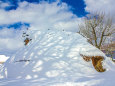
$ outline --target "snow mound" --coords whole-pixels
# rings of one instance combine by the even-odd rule
[[[113,63],[104,55],[105,54],[93,46],[88,43],[85,38],[84,38],[80,35],[76,33],[68,32],[64,31],[60,31],[54,30],[56,31],[49,30],[45,31],[43,30],[37,31],[39,30],[35,30],[33,31],[29,31],[28,33],[32,39],[33,40],[29,42],[29,44],[20,50],[6,62],[1,72],[1,75],[0,75],[9,80],[10,80],[9,83],[7,83],[7,79],[6,81],[2,80],[0,83],[7,86],[7,84],[12,86],[12,83],[17,85],[14,86],[17,86],[65,86],[79,86],[80,84],[83,86],[89,85],[87,86],[89,86],[101,83],[102,85],[107,80],[106,85],[110,85],[108,84],[107,84],[110,80],[106,77],[112,77],[110,78],[115,79],[115,76],[111,75],[111,73],[115,72],[111,67],[115,67]],[[90,62],[85,62],[81,56],[79,55],[82,54],[92,56],[101,56],[105,57],[104,66],[106,67],[107,71],[103,73],[98,73],[93,67],[92,63]],[[5,85],[2,81],[3,82],[6,82]],[[107,78],[105,80],[104,76],[105,77]],[[19,83],[22,82],[24,83]]]
[[[6,62],[7,61],[9,57],[8,57],[4,55],[0,55],[0,62]]]

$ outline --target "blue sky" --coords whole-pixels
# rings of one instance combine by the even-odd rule
[[[108,0],[110,1],[104,0],[57,0],[59,1],[63,3],[63,2],[66,3],[70,8],[71,6],[71,10],[73,14],[77,15],[77,17],[81,18],[87,15],[88,14],[89,14],[93,12],[99,12],[97,11],[102,12],[100,11],[107,13],[105,14],[109,14],[113,16],[115,15],[115,12],[114,5],[111,5],[115,3],[114,0]],[[41,2],[39,1],[46,1],[50,3],[57,1],[55,0],[0,0],[0,5],[1,5],[0,9],[2,6],[1,4],[6,3],[8,4],[8,6],[5,4],[4,4],[2,9],[7,10],[5,11],[15,10],[19,7],[19,3],[22,2],[26,1],[26,2],[38,4]],[[10,24],[12,25],[6,24],[0,25],[0,30],[2,27],[6,27],[10,28],[12,27],[17,28],[19,27],[20,29],[20,26],[25,25],[29,26],[29,23],[25,22],[22,23],[21,21],[17,22],[13,23],[15,24]],[[113,19],[114,23],[115,21],[115,16]]]
[[[73,14],[74,12],[77,16],[82,17],[86,15],[87,13],[84,8],[85,8],[86,5],[85,4],[83,0],[62,0],[62,1],[67,3],[73,7]]]
[[[73,14],[74,12],[77,16],[82,17],[86,15],[87,13],[84,8],[85,8],[85,4],[83,0],[62,0],[62,2],[64,2],[71,6],[72,6],[73,10],[72,8]],[[18,6],[18,2],[21,1],[21,2],[26,1],[32,3],[39,3],[40,0],[1,0],[1,1],[10,3],[11,4],[13,5],[9,7],[4,8],[7,10],[9,10],[16,9]],[[49,1],[50,3],[56,0],[46,0],[44,1]]]
[[[81,17],[85,16],[88,12],[86,12],[84,8],[85,8],[85,4],[83,0],[62,0],[59,2],[64,2],[68,4],[71,8],[71,11],[76,15],[79,17]],[[9,3],[10,5],[11,6],[7,6],[4,8],[6,11],[15,10],[18,8],[18,3],[21,2],[26,1],[30,3],[38,3],[42,0],[0,0],[4,3]],[[6,25],[5,23],[5,25],[1,25],[0,28],[4,27],[13,28],[11,27],[18,28],[19,28],[23,25],[29,26],[28,22],[27,24],[19,22],[17,22],[15,23],[10,25]],[[45,0],[43,1],[48,1],[50,3],[54,2],[56,0]]]
[[[83,0],[64,0],[60,1],[63,2],[67,3],[70,7],[71,6],[72,9],[70,10],[79,17],[82,17],[86,15],[87,13],[84,8],[85,8],[85,4]],[[39,0],[0,0],[5,3],[9,3],[10,5],[11,6],[7,6],[4,8],[7,12],[8,11],[12,10],[17,9],[18,5],[19,2],[28,1],[26,2],[33,3],[38,3],[41,1]],[[1,25],[0,28],[5,27],[11,28],[12,27],[16,28],[20,28],[21,25],[25,25],[30,26],[27,24],[23,24],[20,22],[16,22],[16,23],[9,25]],[[56,0],[44,0],[47,1],[50,3],[54,2]]]

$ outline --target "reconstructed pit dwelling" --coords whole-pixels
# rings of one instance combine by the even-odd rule
[[[0,76],[3,78],[26,78],[24,79],[32,78],[36,78],[38,77],[40,79],[45,78],[45,80],[49,80],[51,79],[55,80],[56,77],[60,78],[64,77],[69,78],[73,76],[77,76],[76,77],[87,74],[89,75],[94,74],[98,72],[102,72],[106,71],[106,64],[103,64],[105,60],[106,61],[107,58],[104,53],[90,44],[89,44],[85,38],[80,35],[76,33],[63,31],[51,30],[46,31],[44,30],[39,30],[31,31],[31,30],[26,33],[29,34],[32,40],[27,43],[25,43],[26,45],[25,47],[21,49],[6,62],[0,72]]]

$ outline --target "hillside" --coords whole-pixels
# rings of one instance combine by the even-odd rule
[[[80,35],[76,33],[63,31],[53,30],[46,30],[48,31],[42,30],[38,31],[38,30],[31,30],[27,32],[32,40],[30,41],[28,45],[21,49],[9,59],[8,59],[6,63],[1,67],[0,76],[3,79],[0,79],[0,86],[98,86],[112,86],[115,84],[114,79],[115,81],[115,74],[114,76],[115,71],[114,66],[115,68],[115,64],[112,63],[110,59],[105,56],[104,53],[88,43],[85,38],[84,38]],[[92,61],[88,62],[84,61],[80,54],[82,54],[88,56],[102,56],[106,59],[103,61],[103,65],[106,69],[106,71],[102,73],[97,72],[94,68],[91,62]]]

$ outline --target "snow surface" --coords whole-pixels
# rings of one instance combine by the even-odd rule
[[[6,62],[6,60],[10,57],[8,57],[4,55],[0,55],[0,62]]]
[[[114,83],[115,77],[115,68],[114,70],[115,65],[111,60],[104,55],[104,53],[88,43],[85,38],[84,38],[80,35],[76,33],[63,31],[53,30],[46,30],[48,31],[43,30],[37,31],[39,30],[33,30],[28,32],[28,33],[32,39],[32,41],[26,46],[20,50],[8,60],[5,64],[1,66],[0,75],[1,79],[0,80],[0,86],[98,86],[114,86],[115,82]],[[103,65],[106,69],[106,72],[102,73],[97,72],[94,68],[91,62],[85,62],[81,56],[79,55],[82,54],[92,56],[101,56],[105,57],[105,61],[103,61]]]

